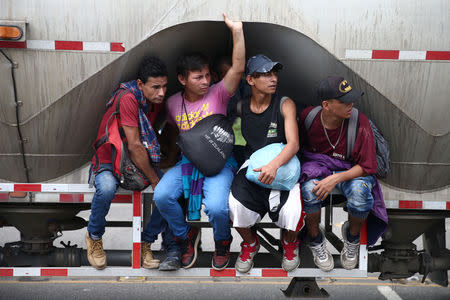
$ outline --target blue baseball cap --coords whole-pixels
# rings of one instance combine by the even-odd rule
[[[256,72],[259,73],[265,73],[269,72],[274,69],[278,71],[279,70],[283,69],[283,65],[281,63],[272,61],[271,59],[264,55],[260,54],[258,54],[248,59],[246,69],[246,75],[250,75]]]

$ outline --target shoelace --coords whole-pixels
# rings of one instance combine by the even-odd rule
[[[325,244],[323,241],[322,243],[316,246],[311,247],[311,248],[319,259],[322,260],[326,260],[327,258],[327,254],[325,248]]]
[[[242,261],[246,261],[251,258],[251,253],[255,252],[256,250],[256,243],[253,247],[249,244],[245,242],[242,242],[241,245],[242,248],[240,258]]]
[[[354,244],[347,241],[345,241],[345,243],[347,251],[347,256],[348,258],[352,258],[356,257],[356,254],[359,244]]]
[[[285,252],[284,255],[286,258],[286,259],[290,260],[294,259],[296,255],[295,255],[294,251],[298,248],[299,242],[296,240],[292,242],[290,242],[287,244],[286,245],[284,241],[282,241],[282,244]]]
[[[91,254],[95,254],[98,255],[102,253],[103,249],[102,245],[102,241],[100,240],[93,240],[92,248],[91,250]]]

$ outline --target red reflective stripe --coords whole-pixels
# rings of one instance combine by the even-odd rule
[[[68,270],[66,269],[47,269],[43,268],[42,270],[41,268],[41,276],[68,276]]]
[[[360,244],[363,245],[367,245],[367,221],[365,221],[362,226],[360,233]]]
[[[79,41],[57,41],[56,39],[55,44],[55,50],[83,50],[83,42]]]
[[[446,209],[449,210],[450,210],[450,202],[446,202]]]
[[[429,60],[450,60],[450,51],[427,51],[426,55],[426,59]]]
[[[372,59],[398,59],[399,57],[399,50],[373,50],[372,53]]]
[[[9,194],[7,193],[0,193],[0,202],[5,202],[9,200]]]
[[[132,267],[134,269],[139,269],[140,267],[141,257],[140,259],[141,252],[141,248],[140,250],[141,244],[139,243],[133,243],[133,254],[132,252],[133,257],[132,262],[133,262]]]
[[[12,268],[10,269],[0,269],[0,276],[13,276],[13,270]]]
[[[84,195],[82,194],[60,194],[59,201],[62,202],[74,203],[75,202],[79,203],[84,202]]]
[[[422,201],[412,201],[400,200],[399,203],[399,208],[416,209],[422,209]]]
[[[141,215],[141,193],[138,191],[134,191],[133,194],[133,216],[136,217],[140,217]]]
[[[110,51],[117,52],[125,52],[125,48],[123,47],[122,43],[111,43],[110,50]]]
[[[41,184],[14,184],[14,191],[18,191],[33,192],[41,192]]]
[[[114,203],[132,203],[132,196],[130,195],[115,195],[114,199],[111,201]]]
[[[287,273],[285,270],[281,269],[262,269],[262,277],[287,277]]]
[[[210,271],[210,276],[219,277],[235,277],[236,275],[236,270],[234,269],[225,269],[220,271],[212,269]]]
[[[0,48],[19,48],[23,49],[27,48],[27,46],[26,41],[21,42],[7,41],[0,41]]]

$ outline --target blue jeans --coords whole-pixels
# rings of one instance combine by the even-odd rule
[[[365,177],[358,177],[348,181],[342,182],[335,186],[339,189],[339,190],[347,199],[347,206],[349,214],[357,218],[366,219],[373,205],[374,201],[371,191],[375,183],[373,176],[367,176]],[[308,214],[316,212],[321,209],[322,201],[317,199],[316,195],[311,190],[317,185],[312,182],[316,180],[319,181],[325,177],[319,177],[300,184],[302,193],[304,211]]]
[[[231,239],[230,222],[228,204],[228,197],[231,185],[234,175],[232,170],[225,166],[220,173],[214,176],[204,178],[203,189],[203,199],[202,203],[206,206],[204,210],[213,228],[214,238],[217,240],[227,240]],[[165,174],[155,189],[154,196],[155,203],[162,215],[167,221],[170,228],[175,236],[185,240],[190,227],[186,220],[184,212],[177,200],[183,195],[182,184],[182,177],[181,164],[179,163]]]
[[[113,176],[111,164],[102,164],[100,168],[104,170],[95,175],[94,184],[96,190],[91,205],[91,213],[87,229],[90,234],[96,236],[100,237],[105,233],[106,219],[106,215],[107,215],[119,184],[118,180]],[[159,233],[163,232],[163,246],[167,249],[173,249],[175,246],[178,250],[178,247],[169,228],[167,228],[167,222],[162,217],[157,208],[155,208],[148,223],[141,234],[141,240],[150,243],[154,242],[157,238]]]

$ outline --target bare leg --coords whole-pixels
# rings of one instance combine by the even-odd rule
[[[244,242],[251,244],[255,242],[256,240],[254,235],[253,234],[251,229],[249,228],[235,228],[237,231],[241,236]]]
[[[309,235],[312,238],[316,237],[319,233],[319,225],[321,217],[321,213],[320,210],[317,212],[311,213],[306,215],[306,220],[305,220]]]
[[[286,231],[283,238],[284,238],[285,241],[289,243],[294,241],[296,239],[298,232],[289,230],[286,230]]]
[[[350,235],[356,236],[359,235],[361,228],[362,224],[364,223],[365,219],[363,219],[357,218],[349,214],[348,218],[349,222],[349,231]]]

